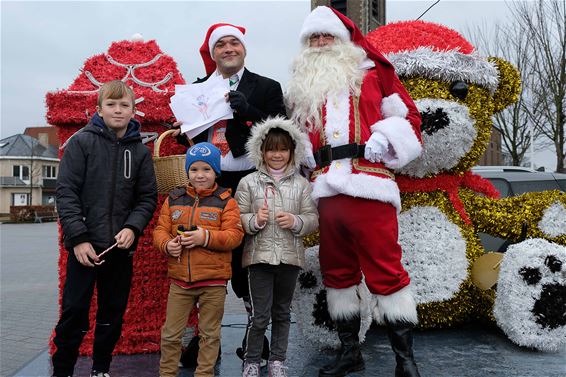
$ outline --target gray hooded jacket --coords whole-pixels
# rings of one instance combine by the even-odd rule
[[[242,260],[243,268],[253,264],[265,263],[273,265],[286,264],[304,267],[304,249],[302,237],[318,229],[318,215],[315,204],[311,197],[312,189],[310,183],[299,174],[299,165],[304,157],[307,139],[292,122],[277,116],[253,127],[252,134],[246,145],[249,159],[254,163],[259,170],[241,179],[235,197],[240,207],[242,224],[246,233],[245,245]],[[295,165],[289,167],[284,175],[278,182],[267,173],[267,168],[264,163],[261,148],[262,143],[271,128],[281,128],[290,134],[295,143]],[[297,231],[281,228],[275,221],[275,215],[282,211],[291,213],[296,216],[299,223]],[[266,199],[269,210],[269,220],[263,229],[257,229],[255,225],[255,219],[258,209],[262,207]]]

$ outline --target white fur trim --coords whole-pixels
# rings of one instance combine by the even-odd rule
[[[237,38],[245,48],[246,46],[244,35],[238,28],[231,26],[227,25],[223,25],[215,29],[210,35],[208,43],[210,53],[212,58],[214,46],[221,38],[228,36],[233,36]]]
[[[382,178],[361,173],[357,174],[351,174],[351,163],[348,159],[335,161],[332,163],[342,162],[339,171],[344,165],[348,166],[343,168],[344,173],[334,172],[330,171],[317,177],[313,185],[313,198],[317,200],[322,197],[328,197],[340,194],[385,202],[392,204],[399,212],[401,208],[399,189],[395,181],[388,178]]]
[[[327,287],[327,295],[328,311],[332,320],[348,319],[352,318],[360,314],[360,299],[357,292],[357,285],[342,289],[338,289]]]
[[[321,33],[325,33],[330,34],[344,41],[348,41],[351,39],[349,31],[338,17],[334,13],[331,9],[325,6],[317,6],[306,18],[300,32],[300,40],[304,43],[306,43],[308,39],[312,34]]]
[[[398,169],[402,167],[419,156],[422,151],[422,145],[408,120],[397,116],[393,116],[379,121],[371,126],[371,131],[383,134],[387,139],[394,152],[389,154],[392,156],[384,162],[390,169]]]
[[[488,61],[476,53],[470,54],[466,54],[462,53],[457,50],[445,51],[438,51],[428,47],[420,47],[411,51],[402,51],[395,53],[386,54],[387,59],[393,64],[398,75],[407,77],[411,76],[424,77],[436,80],[448,82],[453,82],[459,80],[476,84],[485,87],[493,94],[497,88],[499,83],[499,73],[495,63]]]
[[[365,341],[365,336],[371,325],[373,321],[372,318],[372,295],[367,286],[364,277],[361,282],[357,287],[358,295],[360,299],[360,325],[359,338],[361,344]]]
[[[261,150],[261,146],[269,131],[274,128],[279,128],[289,133],[295,144],[294,159],[295,167],[299,168],[301,162],[305,159],[307,151],[312,151],[312,146],[307,135],[300,130],[292,121],[279,116],[272,118],[267,118],[264,122],[255,124],[252,129],[251,134],[246,144],[246,148],[249,160],[257,167],[263,166],[263,154]]]
[[[334,147],[347,144],[349,143],[350,119],[350,97],[348,91],[344,91],[336,95],[328,95],[326,105],[325,103],[326,115],[326,119],[324,129],[327,143]]]
[[[401,98],[398,93],[394,93],[389,96],[382,99],[381,110],[383,118],[387,118],[395,116],[400,117],[405,119],[408,114],[408,108]]]
[[[415,301],[410,286],[407,286],[398,291],[388,295],[383,295],[375,294],[374,319],[377,323],[381,324],[385,323],[385,319],[390,322],[394,323],[399,322],[414,324],[418,324],[418,318]]]
[[[340,344],[335,330],[330,331],[326,326],[315,324],[315,318],[313,315],[317,301],[317,296],[322,290],[326,290],[328,299],[328,288],[323,285],[319,262],[319,247],[318,245],[305,250],[305,265],[302,273],[312,274],[316,280],[315,286],[304,287],[298,283],[293,299],[292,307],[297,320],[297,326],[307,342],[314,346],[318,345],[323,348],[338,347]],[[369,291],[363,279],[356,288],[357,292],[359,307],[358,311],[361,317],[359,337],[360,342],[364,342],[366,333],[372,322],[372,306],[373,296]]]

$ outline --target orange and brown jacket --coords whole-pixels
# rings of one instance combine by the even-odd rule
[[[192,186],[177,188],[171,192],[163,204],[157,225],[153,234],[153,242],[155,247],[168,256],[168,277],[191,283],[211,279],[229,279],[231,275],[231,250],[237,247],[241,242],[244,234],[240,220],[240,210],[235,200],[231,197],[229,189],[221,188],[216,184],[210,189],[196,191]],[[194,225],[207,230],[208,236],[204,246],[184,249],[180,258],[170,256],[166,250],[167,242],[177,236],[177,228],[182,225],[186,229],[190,229]]]

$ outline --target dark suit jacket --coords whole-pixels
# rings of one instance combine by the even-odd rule
[[[227,121],[226,138],[231,151],[234,157],[240,157],[246,153],[245,144],[251,132],[252,125],[265,119],[270,116],[282,115],[286,114],[281,86],[277,81],[256,74],[244,69],[243,75],[236,90],[241,92],[246,96],[249,106],[248,111],[244,114],[234,113],[234,118]],[[195,143],[207,141],[208,129],[192,139]],[[206,81],[210,75],[204,78],[195,80],[195,83],[200,83]]]

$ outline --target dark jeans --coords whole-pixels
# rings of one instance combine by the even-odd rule
[[[277,265],[259,264],[249,266],[249,286],[252,305],[252,320],[247,339],[246,361],[252,363],[260,363],[264,334],[271,318],[272,323],[271,344],[271,353],[269,360],[285,361],[286,357],[290,324],[290,308],[298,275],[300,271],[300,267],[283,264]]]
[[[241,263],[244,245],[243,241],[239,246],[232,250],[232,263],[231,261],[232,272],[231,285],[234,292],[238,298],[242,298],[248,296],[248,280],[247,269],[243,268]],[[232,196],[234,196],[240,180],[247,175],[255,171],[255,169],[243,171],[222,171],[220,176],[217,180],[218,185],[225,188],[230,188],[232,191]]]
[[[56,350],[52,357],[53,371],[54,376],[68,376],[72,375],[79,352],[80,345],[89,328],[89,310],[96,282],[98,304],[96,316],[96,323],[93,348],[93,369],[102,372],[108,372],[114,348],[121,335],[122,323],[128,300],[132,275],[132,257],[128,256],[128,252],[118,249],[114,249],[104,256],[106,261],[101,265],[94,267],[87,267],[80,264],[72,250],[68,252],[66,275],[66,280],[63,292],[62,307],[62,313],[55,330],[54,342]]]

